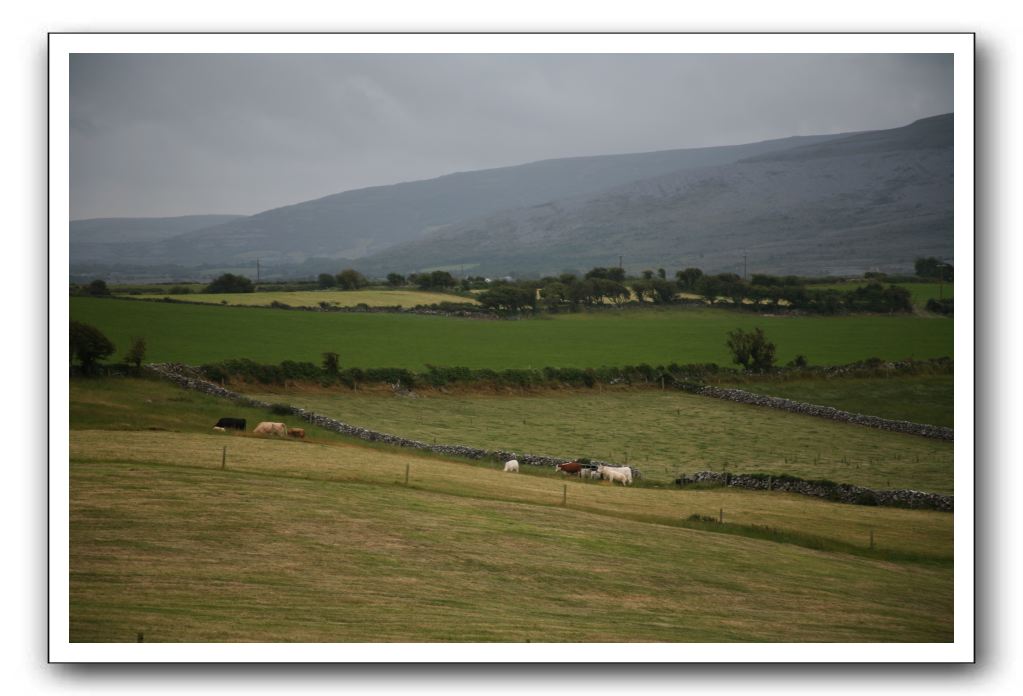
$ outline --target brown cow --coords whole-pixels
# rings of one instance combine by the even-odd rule
[[[289,437],[304,438],[305,436],[305,430],[302,428],[288,428],[287,433]]]
[[[556,470],[565,473],[574,475],[579,473],[584,467],[581,463],[574,462],[567,462],[556,465]]]

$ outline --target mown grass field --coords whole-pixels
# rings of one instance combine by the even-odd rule
[[[786,494],[732,490],[625,489],[604,483],[564,481],[546,470],[504,475],[495,464],[453,461],[349,441],[311,428],[307,442],[209,432],[210,414],[240,415],[229,403],[150,380],[73,380],[71,396],[71,638],[75,641],[133,641],[140,630],[148,641],[947,641],[952,639],[952,514],[842,505]],[[690,514],[713,516],[724,510],[725,525],[704,524],[710,531],[686,528]],[[219,468],[226,445],[227,469]]]
[[[547,392],[539,394],[442,394],[430,391],[407,397],[385,392],[307,389],[280,389],[272,391],[252,386],[253,395],[267,401],[292,403],[352,424],[430,442],[466,444],[481,447],[556,456],[595,458],[639,467],[648,481],[669,485],[679,474],[701,471],[760,472],[829,480],[875,488],[907,488],[946,493],[953,492],[953,443],[880,430],[672,391],[626,390]]]
[[[812,364],[842,364],[874,356],[891,360],[953,356],[953,322],[947,319],[906,316],[793,317],[763,316],[718,309],[674,308],[661,311],[648,309],[570,314],[516,321],[488,321],[429,316],[342,314],[72,297],[70,301],[71,318],[97,326],[123,351],[133,335],[147,338],[147,360],[198,364],[242,357],[269,364],[287,360],[320,362],[323,351],[339,352],[343,366],[424,368],[427,364],[501,369],[554,366],[593,367],[604,365],[731,362],[725,344],[728,331],[761,327],[777,347],[777,358],[781,364],[803,353]]]
[[[200,293],[184,295],[168,295],[165,291],[139,296],[155,299],[166,297],[173,299],[219,305],[223,304],[232,305],[269,307],[274,301],[294,307],[318,307],[322,301],[334,306],[353,307],[362,304],[372,307],[392,306],[411,307],[448,302],[462,302],[472,304],[479,304],[475,299],[451,294],[411,290],[314,290],[312,291],[292,291],[212,294]]]
[[[878,378],[805,379],[784,381],[756,380],[721,385],[732,386],[752,392],[834,407],[851,412],[880,416],[886,418],[954,428],[954,375],[920,375]]]
[[[906,288],[910,292],[912,304],[919,308],[925,308],[928,299],[953,298],[954,288],[954,283],[941,283],[894,283],[895,286]],[[866,285],[868,281],[851,281],[851,282],[827,284],[815,284],[807,287],[814,289],[834,289],[846,292]],[[886,287],[889,283],[883,283]]]

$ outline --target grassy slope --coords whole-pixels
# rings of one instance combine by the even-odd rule
[[[830,406],[852,412],[880,416],[886,418],[950,427],[954,427],[954,377],[950,375],[924,375],[918,376],[883,378],[846,378],[825,380],[753,381],[729,385],[752,392]]]
[[[541,395],[447,395],[423,392],[415,398],[361,392],[280,390],[255,394],[267,400],[293,403],[353,424],[439,443],[456,443],[530,453],[597,458],[636,465],[650,481],[668,483],[681,472],[714,471],[785,473],[806,478],[821,478],[879,488],[909,488],[938,492],[952,492],[953,444],[676,392],[656,390],[548,393]]]
[[[786,494],[732,490],[623,489],[600,483],[564,480],[528,467],[518,477],[501,473],[495,464],[471,464],[353,442],[311,427],[307,442],[209,432],[211,418],[226,414],[277,419],[150,379],[73,380],[71,394],[71,635],[75,641],[130,641],[142,630],[148,641],[453,641],[457,640],[664,641],[941,641],[951,639],[951,514],[842,505]],[[792,544],[683,529],[688,514],[712,515],[723,508],[727,524],[769,526]],[[873,553],[864,547],[872,529],[878,547]],[[222,447],[228,447],[228,470],[220,470]],[[399,486],[408,465],[412,486]],[[569,505],[559,505],[566,484]]]
[[[718,493],[618,489],[596,484],[571,483],[567,510],[557,505],[562,483],[548,476],[507,475],[493,469],[359,447],[173,433],[74,431],[71,440],[71,636],[76,641],[130,641],[142,630],[148,641],[474,641],[503,640],[590,641],[930,641],[951,639],[951,566],[947,563],[902,563],[683,529],[629,516],[655,517],[670,505],[673,513],[719,504],[736,517],[744,499],[759,499],[795,524],[820,523],[820,533],[855,528],[862,545],[868,528],[883,529],[876,537],[907,546],[907,535],[924,541],[925,551],[947,558],[951,541],[951,515],[840,506],[788,496],[749,493],[726,500]],[[203,460],[203,452],[216,451],[229,439],[229,470]],[[406,462],[413,465],[413,487],[398,486]],[[846,512],[860,516],[860,524],[850,524]]]
[[[361,303],[372,307],[385,306],[395,306],[410,307],[447,302],[478,304],[474,299],[450,294],[410,290],[358,290],[350,291],[328,290],[316,291],[292,291],[241,293],[172,295],[154,294],[150,298],[170,297],[175,299],[214,304],[221,304],[253,306],[268,306],[275,301],[287,304],[294,307],[316,307],[323,301],[336,306],[353,307]]]
[[[839,364],[874,356],[888,359],[923,358],[953,355],[952,320],[901,316],[809,317],[767,317],[714,309],[683,309],[589,313],[516,321],[482,321],[426,316],[334,314],[251,308],[166,304],[76,297],[70,300],[72,318],[98,326],[123,352],[132,336],[145,336],[148,346],[147,360],[201,363],[243,356],[263,363],[296,360],[319,362],[324,351],[340,352],[343,365],[364,367],[381,366],[421,369],[426,365],[511,368],[554,366],[594,367],[604,365],[710,362],[730,364],[725,344],[728,330],[760,326],[777,345],[779,363],[803,354],[814,364]]]

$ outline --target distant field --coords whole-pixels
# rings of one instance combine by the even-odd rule
[[[318,307],[322,301],[334,306],[351,307],[362,304],[372,307],[391,306],[413,307],[419,305],[427,305],[445,302],[463,302],[473,304],[479,304],[475,299],[444,293],[409,290],[353,290],[349,291],[329,290],[307,291],[256,292],[250,293],[217,293],[211,294],[199,293],[183,295],[168,295],[160,293],[138,296],[157,298],[165,297],[203,303],[254,306],[270,306],[274,301],[294,307]]]
[[[786,474],[880,488],[908,488],[937,492],[953,491],[953,443],[847,424],[677,392],[645,390],[559,393],[539,395],[444,395],[423,392],[414,398],[381,393],[280,390],[253,394],[263,400],[290,402],[353,424],[429,442],[466,444],[481,447],[559,456],[595,458],[638,466],[649,480],[669,484],[679,473],[705,470]]]
[[[148,361],[175,361],[196,364],[243,357],[272,364],[286,360],[320,362],[323,351],[339,352],[343,366],[424,368],[427,364],[499,369],[553,366],[592,367],[607,365],[713,362],[727,366],[731,361],[724,344],[729,330],[761,326],[777,347],[777,359],[783,363],[802,353],[814,364],[842,364],[874,356],[891,360],[953,356],[953,322],[947,319],[906,316],[795,317],[761,316],[721,309],[682,308],[582,313],[515,321],[466,320],[447,317],[304,312],[71,297],[71,318],[98,326],[123,351],[133,335],[147,338]]]
[[[954,377],[950,375],[923,375],[885,378],[854,378],[777,381],[754,381],[722,386],[734,386],[751,392],[829,406],[852,412],[947,427],[954,427]]]
[[[907,289],[911,295],[911,300],[915,306],[923,308],[929,299],[953,298],[954,283],[894,283],[894,285]],[[835,289],[843,291],[849,291],[866,285],[868,281],[855,281],[844,283],[810,285],[809,288],[816,289]]]

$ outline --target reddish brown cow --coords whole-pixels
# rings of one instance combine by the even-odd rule
[[[556,470],[569,474],[577,474],[585,467],[581,464],[573,461],[559,464],[556,466]]]
[[[302,428],[288,428],[287,433],[290,437],[303,438],[305,437],[305,430]]]

